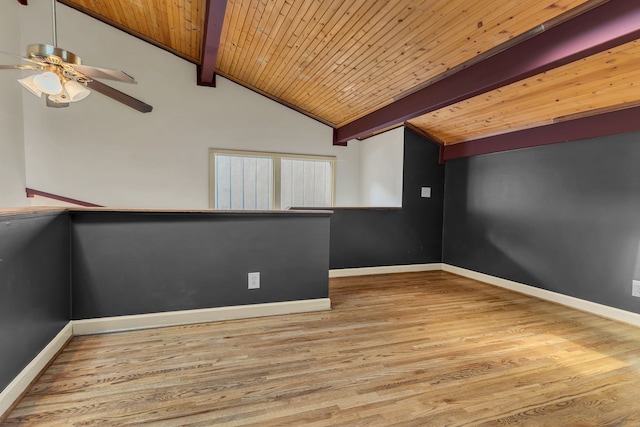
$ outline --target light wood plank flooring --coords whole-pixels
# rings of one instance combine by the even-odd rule
[[[546,426],[640,426],[640,329],[442,272],[427,272],[331,279],[333,311],[91,336],[75,337],[5,420],[6,425],[95,425],[208,426],[215,425],[298,426],[416,426],[509,425]]]

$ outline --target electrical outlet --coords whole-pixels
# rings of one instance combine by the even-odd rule
[[[636,297],[640,297],[640,280],[633,280],[632,283],[632,296]]]
[[[248,273],[248,289],[259,289],[260,287],[260,272],[250,272],[252,273]]]

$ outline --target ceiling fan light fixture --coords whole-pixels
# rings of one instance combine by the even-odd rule
[[[68,96],[67,102],[76,102],[82,100],[88,96],[92,92],[83,85],[73,80],[68,80],[64,85],[64,91]]]
[[[61,93],[63,89],[61,82],[59,78],[54,72],[47,71],[34,77],[34,83],[40,91],[49,95],[57,95]]]
[[[59,94],[53,95],[48,95],[48,99],[53,102],[57,104],[64,103],[68,103],[70,102],[68,93],[63,89]]]
[[[47,107],[61,108],[68,107],[71,102],[81,101],[91,93],[90,88],[123,104],[144,113],[152,111],[153,107],[112,87],[95,80],[96,77],[128,83],[136,83],[135,79],[126,73],[119,70],[82,65],[81,60],[78,56],[57,46],[56,0],[50,0],[52,5],[53,45],[41,44],[31,44],[27,46],[27,55],[21,58],[31,64],[4,65],[0,63],[0,69],[39,70],[41,74],[33,75],[17,80],[21,85],[39,98],[44,92]]]
[[[41,97],[42,93],[42,90],[36,85],[35,80],[34,82],[36,76],[34,75],[30,75],[30,76],[20,79],[17,80],[20,84],[36,96]]]

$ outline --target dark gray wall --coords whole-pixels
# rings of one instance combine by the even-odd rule
[[[0,392],[4,389],[14,378],[62,329],[70,320],[70,271],[69,222],[67,214],[63,212],[49,212],[0,217]]]
[[[329,239],[329,214],[271,213],[226,214],[113,212],[72,212],[72,233],[73,299],[72,318],[77,319],[285,301],[328,297]],[[247,290],[247,272],[261,272],[261,290]]]
[[[439,164],[439,147],[410,131],[405,130],[404,141],[403,187],[402,208],[334,208],[334,213],[331,218],[331,232],[330,269],[416,264],[441,262],[444,185],[444,165]],[[422,186],[431,188],[432,194],[431,198],[420,198],[420,191]]]
[[[446,263],[634,312],[640,312],[640,299],[631,297],[631,279],[640,279],[640,134],[634,133],[590,140],[567,143],[449,161],[446,166],[446,192],[443,258]]]
[[[419,237],[423,248],[423,263],[442,262],[442,242],[443,216],[445,192],[445,165],[439,163],[440,147],[410,131],[405,129],[403,187],[403,210],[407,216],[408,223]],[[421,198],[421,187],[431,187],[431,198]]]
[[[424,253],[424,247],[420,237],[410,223],[405,212],[399,208],[334,208],[334,213],[331,218],[331,225],[330,268],[334,269],[423,263],[425,258]]]

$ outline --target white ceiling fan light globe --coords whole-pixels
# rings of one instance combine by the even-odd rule
[[[20,79],[17,80],[20,84],[36,96],[41,97],[41,96],[43,92],[39,89],[34,80],[36,76],[34,75],[30,75],[30,76]]]
[[[81,100],[87,97],[91,92],[91,91],[81,84],[73,80],[70,80],[64,84],[64,89],[68,95],[68,102],[76,102]]]
[[[61,93],[63,89],[62,85],[58,76],[54,72],[47,71],[34,77],[34,82],[37,87],[44,93],[51,95],[57,95]]]

